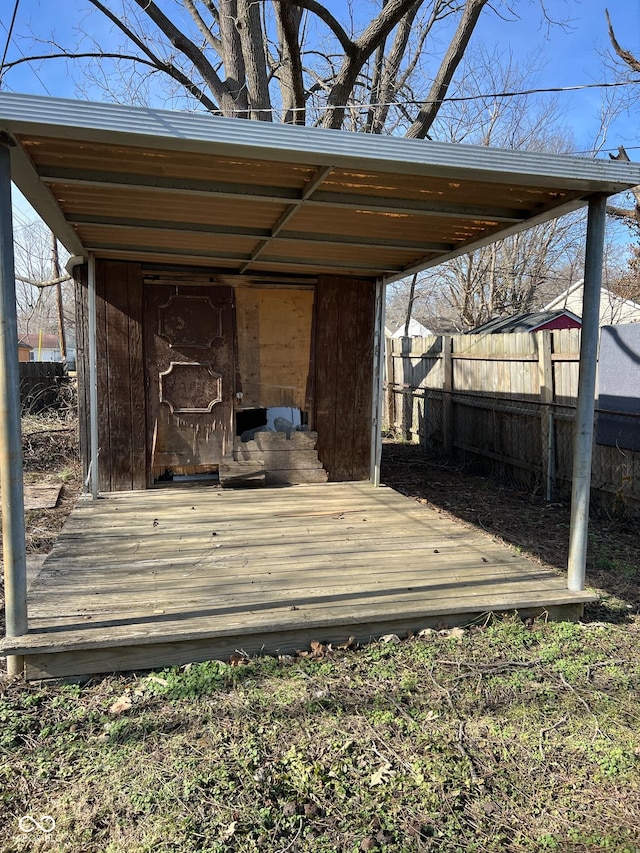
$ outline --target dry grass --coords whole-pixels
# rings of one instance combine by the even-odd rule
[[[5,851],[54,849],[63,853],[141,853],[145,851],[298,851],[307,853],[378,850],[496,853],[545,850],[631,853],[640,849],[640,732],[637,701],[640,678],[637,627],[524,623],[510,618],[448,636],[434,632],[398,644],[378,642],[358,651],[328,653],[320,661],[259,659],[238,667],[215,661],[155,673],[101,678],[82,688],[7,683],[0,698],[1,809],[0,847]],[[36,830],[27,840],[18,823],[26,815],[51,817],[57,825],[49,837]]]

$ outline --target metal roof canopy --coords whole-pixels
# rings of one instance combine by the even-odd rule
[[[630,163],[461,145],[214,117],[208,114],[173,112],[5,93],[0,93],[0,131],[10,135],[12,179],[71,254],[207,266],[238,274],[336,274],[366,276],[393,281],[516,232],[584,206],[593,193],[611,195],[640,183],[640,168]]]

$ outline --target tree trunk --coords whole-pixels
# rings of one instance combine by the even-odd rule
[[[237,19],[237,0],[220,0],[219,23],[219,28],[222,56],[226,78],[225,82],[236,106],[236,117],[248,118],[248,100],[246,84],[246,71],[240,35],[236,25]]]
[[[264,34],[261,21],[259,4],[251,0],[237,0],[237,26],[240,32],[240,37],[245,64],[250,118],[256,120],[272,122],[272,116],[267,73],[266,68],[266,57],[264,41]]]
[[[62,290],[62,285],[59,280],[56,285],[57,318],[59,343],[62,361],[66,364],[67,358],[66,338],[64,320]],[[51,231],[51,258],[53,278],[61,278],[59,259],[58,246],[55,234]]]
[[[427,99],[422,107],[416,120],[407,133],[408,138],[424,138],[434,122],[455,72],[463,56],[481,13],[488,0],[466,0],[464,11],[456,32],[451,42],[432,85]]]
[[[283,109],[283,121],[290,124],[305,125],[306,121],[305,104],[305,93],[299,33],[302,17],[302,9],[295,7],[275,2],[275,8],[279,42],[281,46],[281,62],[278,74],[279,78]]]
[[[412,316],[414,300],[415,300],[415,289],[418,275],[415,273],[412,278],[406,317],[404,333],[404,337],[409,337],[409,328]]]

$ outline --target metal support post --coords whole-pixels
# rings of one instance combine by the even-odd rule
[[[15,282],[11,191],[10,140],[0,134],[0,476],[5,593],[6,637],[16,637],[26,634],[28,628],[27,611],[27,591],[21,427],[21,412]],[[23,659],[19,656],[8,656],[7,661],[8,674],[17,676],[23,672]]]
[[[568,589],[575,591],[583,590],[585,586],[592,456],[594,424],[597,358],[599,330],[603,251],[605,233],[606,195],[598,194],[591,198],[589,204],[586,246],[578,395],[574,439],[570,535],[568,567]]]

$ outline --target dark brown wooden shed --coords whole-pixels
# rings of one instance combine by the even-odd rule
[[[264,479],[270,485],[379,480],[381,396],[385,284],[589,203],[591,225],[585,291],[599,292],[604,198],[640,182],[640,172],[627,164],[251,122],[215,117],[0,93],[0,150],[10,153],[11,178],[69,250],[77,291],[81,445],[92,494],[142,490],[218,475],[228,484]],[[25,619],[8,618],[9,634],[19,638],[26,631],[26,595],[21,585],[8,610],[24,605]],[[18,639],[7,646],[13,655],[26,653]],[[277,504],[283,493],[266,491],[263,498]],[[9,569],[12,590],[21,568]],[[577,456],[588,462],[583,443]],[[584,363],[596,364],[590,350]],[[585,320],[585,337],[594,338]]]

